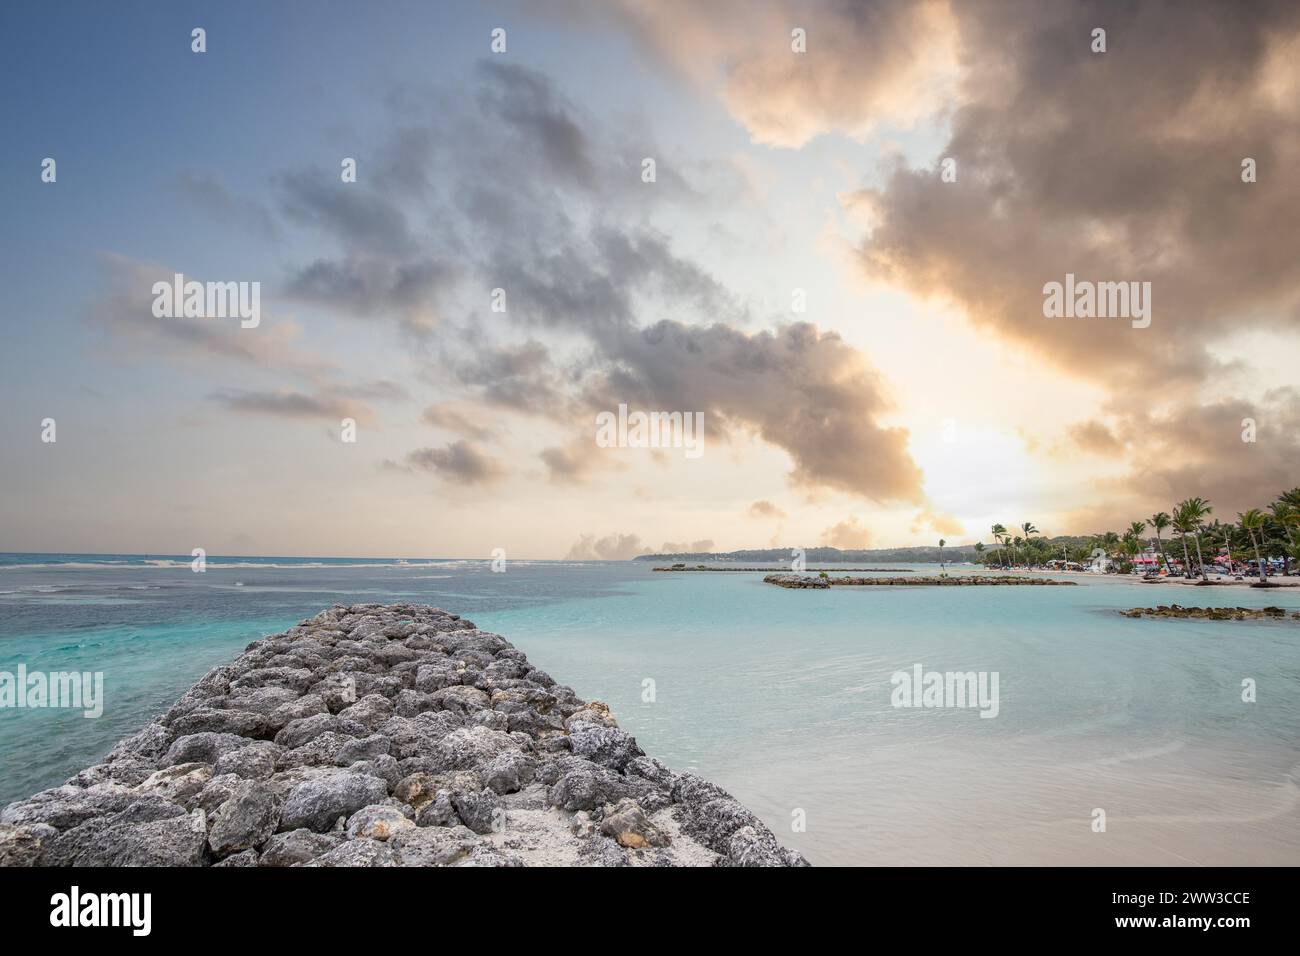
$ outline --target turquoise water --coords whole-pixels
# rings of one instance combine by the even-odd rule
[[[0,710],[0,803],[59,782],[165,707],[209,666],[228,660],[250,640],[294,623],[333,601],[418,600],[446,607],[506,636],[545,669],[586,697],[604,699],[648,751],[676,768],[695,770],[726,786],[817,864],[1300,863],[1300,622],[1204,622],[1125,619],[1116,609],[1162,603],[1300,606],[1300,591],[1149,585],[1091,577],[1077,587],[785,590],[761,584],[761,573],[655,575],[644,563],[514,563],[497,575],[483,562],[307,562],[295,559],[210,559],[206,574],[193,574],[185,557],[153,565],[68,563],[52,568],[31,557],[0,559],[0,669],[104,670],[107,708],[98,721],[69,712]],[[891,675],[919,663],[927,670],[998,673],[999,715],[983,720],[974,708],[900,709],[891,706]],[[1256,682],[1257,702],[1242,702],[1242,680]],[[1093,832],[1097,810],[1105,811],[1106,832]]]

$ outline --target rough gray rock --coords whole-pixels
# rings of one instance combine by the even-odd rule
[[[451,801],[451,792],[446,790],[440,790],[431,801],[425,804],[417,814],[417,824],[421,827],[447,827],[459,825],[461,821]]]
[[[146,866],[171,866],[190,867],[204,865],[206,834],[189,816],[183,815],[150,822],[124,824],[97,829],[94,838],[84,841],[73,861],[75,865],[117,867]]]
[[[275,834],[267,840],[263,847],[259,861],[259,866],[291,866],[308,861],[322,855],[337,846],[343,840],[340,836],[333,834],[319,834],[306,829],[298,829],[292,831]]]
[[[447,827],[422,827],[412,830],[402,830],[391,836],[389,842],[397,851],[404,866],[447,866],[455,864],[467,856],[478,842],[476,834],[462,826]]]
[[[278,801],[270,791],[251,781],[241,785],[234,795],[221,804],[211,824],[208,834],[208,844],[218,858],[260,846],[277,830],[280,817]]]
[[[248,779],[260,780],[269,778],[274,773],[278,760],[283,752],[282,748],[268,741],[258,741],[223,753],[216,759],[213,768],[214,777],[229,774]]]
[[[669,837],[650,822],[644,810],[636,801],[624,798],[615,808],[607,810],[600,826],[600,832],[604,835],[615,839],[620,846],[633,849],[640,849],[647,846],[662,847],[670,844]]]
[[[367,805],[381,801],[388,795],[387,784],[382,779],[363,774],[355,774],[342,771],[334,774],[306,781],[291,792],[281,811],[281,829],[293,830],[302,827],[319,832],[329,830],[341,816],[346,817]]]
[[[259,857],[257,851],[252,849],[248,849],[234,854],[219,861],[213,865],[216,867],[225,867],[229,868],[240,867],[254,867],[259,866]]]
[[[366,838],[358,838],[341,844],[333,849],[306,863],[298,865],[317,867],[393,867],[401,865],[401,858],[397,851],[386,843]]]
[[[177,737],[167,750],[161,765],[165,767],[186,763],[202,763],[213,764],[226,752],[244,747],[250,743],[247,739],[236,734],[204,732]]]
[[[465,826],[476,833],[487,834],[499,828],[498,810],[500,805],[491,790],[477,791],[455,791],[450,794],[450,801],[458,816]]]
[[[373,805],[362,808],[348,819],[346,831],[348,838],[353,840],[363,838],[384,841],[388,840],[399,831],[415,828],[416,824],[395,807],[380,805]]]
[[[0,866],[34,866],[41,865],[45,842],[50,839],[58,836],[58,830],[47,824],[37,823],[17,826],[6,824],[0,824]]]
[[[806,865],[801,856],[783,847],[760,820],[720,788],[691,774],[677,774],[645,753],[599,700],[588,702],[531,665],[522,651],[456,615],[426,605],[332,606],[284,633],[254,641],[233,663],[210,670],[165,713],[65,783],[0,810],[0,866],[226,866]]]
[[[548,799],[551,804],[567,811],[590,810],[629,796],[639,796],[649,785],[640,780],[632,780],[582,758],[566,757],[555,762],[561,771],[548,793]]]
[[[536,760],[517,750],[510,750],[502,753],[493,758],[483,767],[482,778],[484,785],[499,794],[515,793],[529,785],[534,778],[536,769]]]
[[[303,746],[326,732],[338,732],[340,725],[339,717],[325,712],[321,712],[313,715],[291,720],[278,731],[274,739],[276,744],[287,749],[295,749]]]
[[[621,729],[586,722],[574,724],[569,723],[571,751],[576,755],[583,757],[603,766],[620,771],[624,770],[630,760],[646,755],[633,738]]]

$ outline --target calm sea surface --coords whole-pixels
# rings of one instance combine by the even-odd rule
[[[505,636],[543,668],[587,698],[603,699],[651,755],[719,782],[762,816],[780,837],[819,864],[1300,864],[1300,621],[1212,623],[1125,619],[1115,609],[1164,603],[1300,607],[1300,590],[1202,589],[1089,578],[1076,587],[785,590],[761,584],[762,573],[654,574],[646,563],[511,562],[503,574],[478,561],[209,558],[205,574],[192,573],[187,557],[0,555],[0,670],[103,671],[106,707],[99,720],[68,711],[0,709],[0,805],[61,782],[167,707],[205,671],[236,656],[250,640],[284,629],[332,603],[411,601],[443,606]],[[905,709],[891,707],[891,674],[920,664],[927,671],[997,672],[1000,712],[990,720],[973,708]],[[1241,700],[1247,678],[1256,686],[1257,702]],[[1102,810],[1106,832],[1093,831]]]

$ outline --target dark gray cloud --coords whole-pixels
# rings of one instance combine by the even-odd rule
[[[493,405],[531,414],[554,415],[566,402],[562,392],[560,375],[546,346],[534,340],[515,345],[493,346],[480,341],[468,356],[457,363],[455,373],[461,382],[472,388],[479,397]]]
[[[293,418],[326,418],[336,420],[349,417],[370,417],[364,407],[336,397],[306,394],[289,390],[269,392],[232,389],[221,389],[208,396],[211,400],[233,411]]]
[[[374,257],[350,256],[340,260],[319,259],[291,275],[285,290],[290,297],[362,317],[390,314],[409,314],[414,311],[434,308],[437,292],[456,277],[456,271],[448,265],[431,260],[414,260],[394,262]]]
[[[302,226],[327,233],[349,249],[365,250],[381,255],[404,256],[417,251],[417,241],[410,231],[405,213],[393,200],[359,181],[355,183],[343,183],[337,171],[329,172],[312,169],[278,175],[276,179],[285,217]]]
[[[216,174],[207,171],[189,170],[182,173],[178,180],[178,188],[184,196],[218,222],[231,225],[257,236],[274,239],[279,237],[280,230],[270,209],[258,201],[233,194]]]
[[[486,453],[478,445],[462,439],[451,442],[442,448],[424,447],[411,452],[406,456],[405,469],[432,473],[452,483],[469,486],[493,484],[505,477],[509,470],[500,462]],[[389,462],[388,467],[402,467]]]
[[[480,63],[479,74],[484,81],[478,91],[478,103],[482,111],[503,120],[509,130],[508,146],[526,161],[538,161],[555,179],[571,181],[584,188],[591,187],[595,177],[595,167],[589,155],[590,143],[575,119],[573,106],[563,99],[545,76],[531,69],[511,64]]]
[[[795,465],[791,478],[800,485],[832,487],[879,501],[920,501],[921,473],[907,450],[908,431],[877,425],[876,417],[889,408],[879,377],[859,353],[836,335],[804,322],[750,334],[724,325],[692,326],[666,321],[608,338],[601,343],[612,367],[586,393],[591,407],[613,410],[622,401],[633,407],[705,413],[705,438],[732,427],[747,428],[789,453]]]

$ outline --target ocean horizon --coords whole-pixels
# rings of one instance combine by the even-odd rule
[[[104,715],[90,720],[77,711],[0,709],[0,806],[60,783],[165,710],[206,671],[231,660],[252,640],[281,631],[335,603],[421,603],[445,608],[505,637],[543,669],[585,698],[603,700],[643,747],[677,771],[693,771],[724,786],[813,864],[1128,865],[1286,864],[1300,858],[1300,740],[1300,658],[1295,621],[1130,620],[1117,613],[1129,607],[1171,603],[1300,609],[1300,590],[1196,589],[1095,574],[1074,587],[783,589],[763,584],[761,572],[662,574],[652,562],[510,561],[497,573],[490,560],[208,557],[204,573],[193,573],[188,556],[0,553],[0,670],[87,671],[104,673]],[[928,671],[997,674],[997,719],[984,719],[975,707],[894,707],[892,675],[919,667]],[[1242,681],[1254,680],[1261,703],[1243,702]],[[1096,810],[1105,811],[1106,831],[1093,829]],[[891,564],[933,574],[938,566]]]

